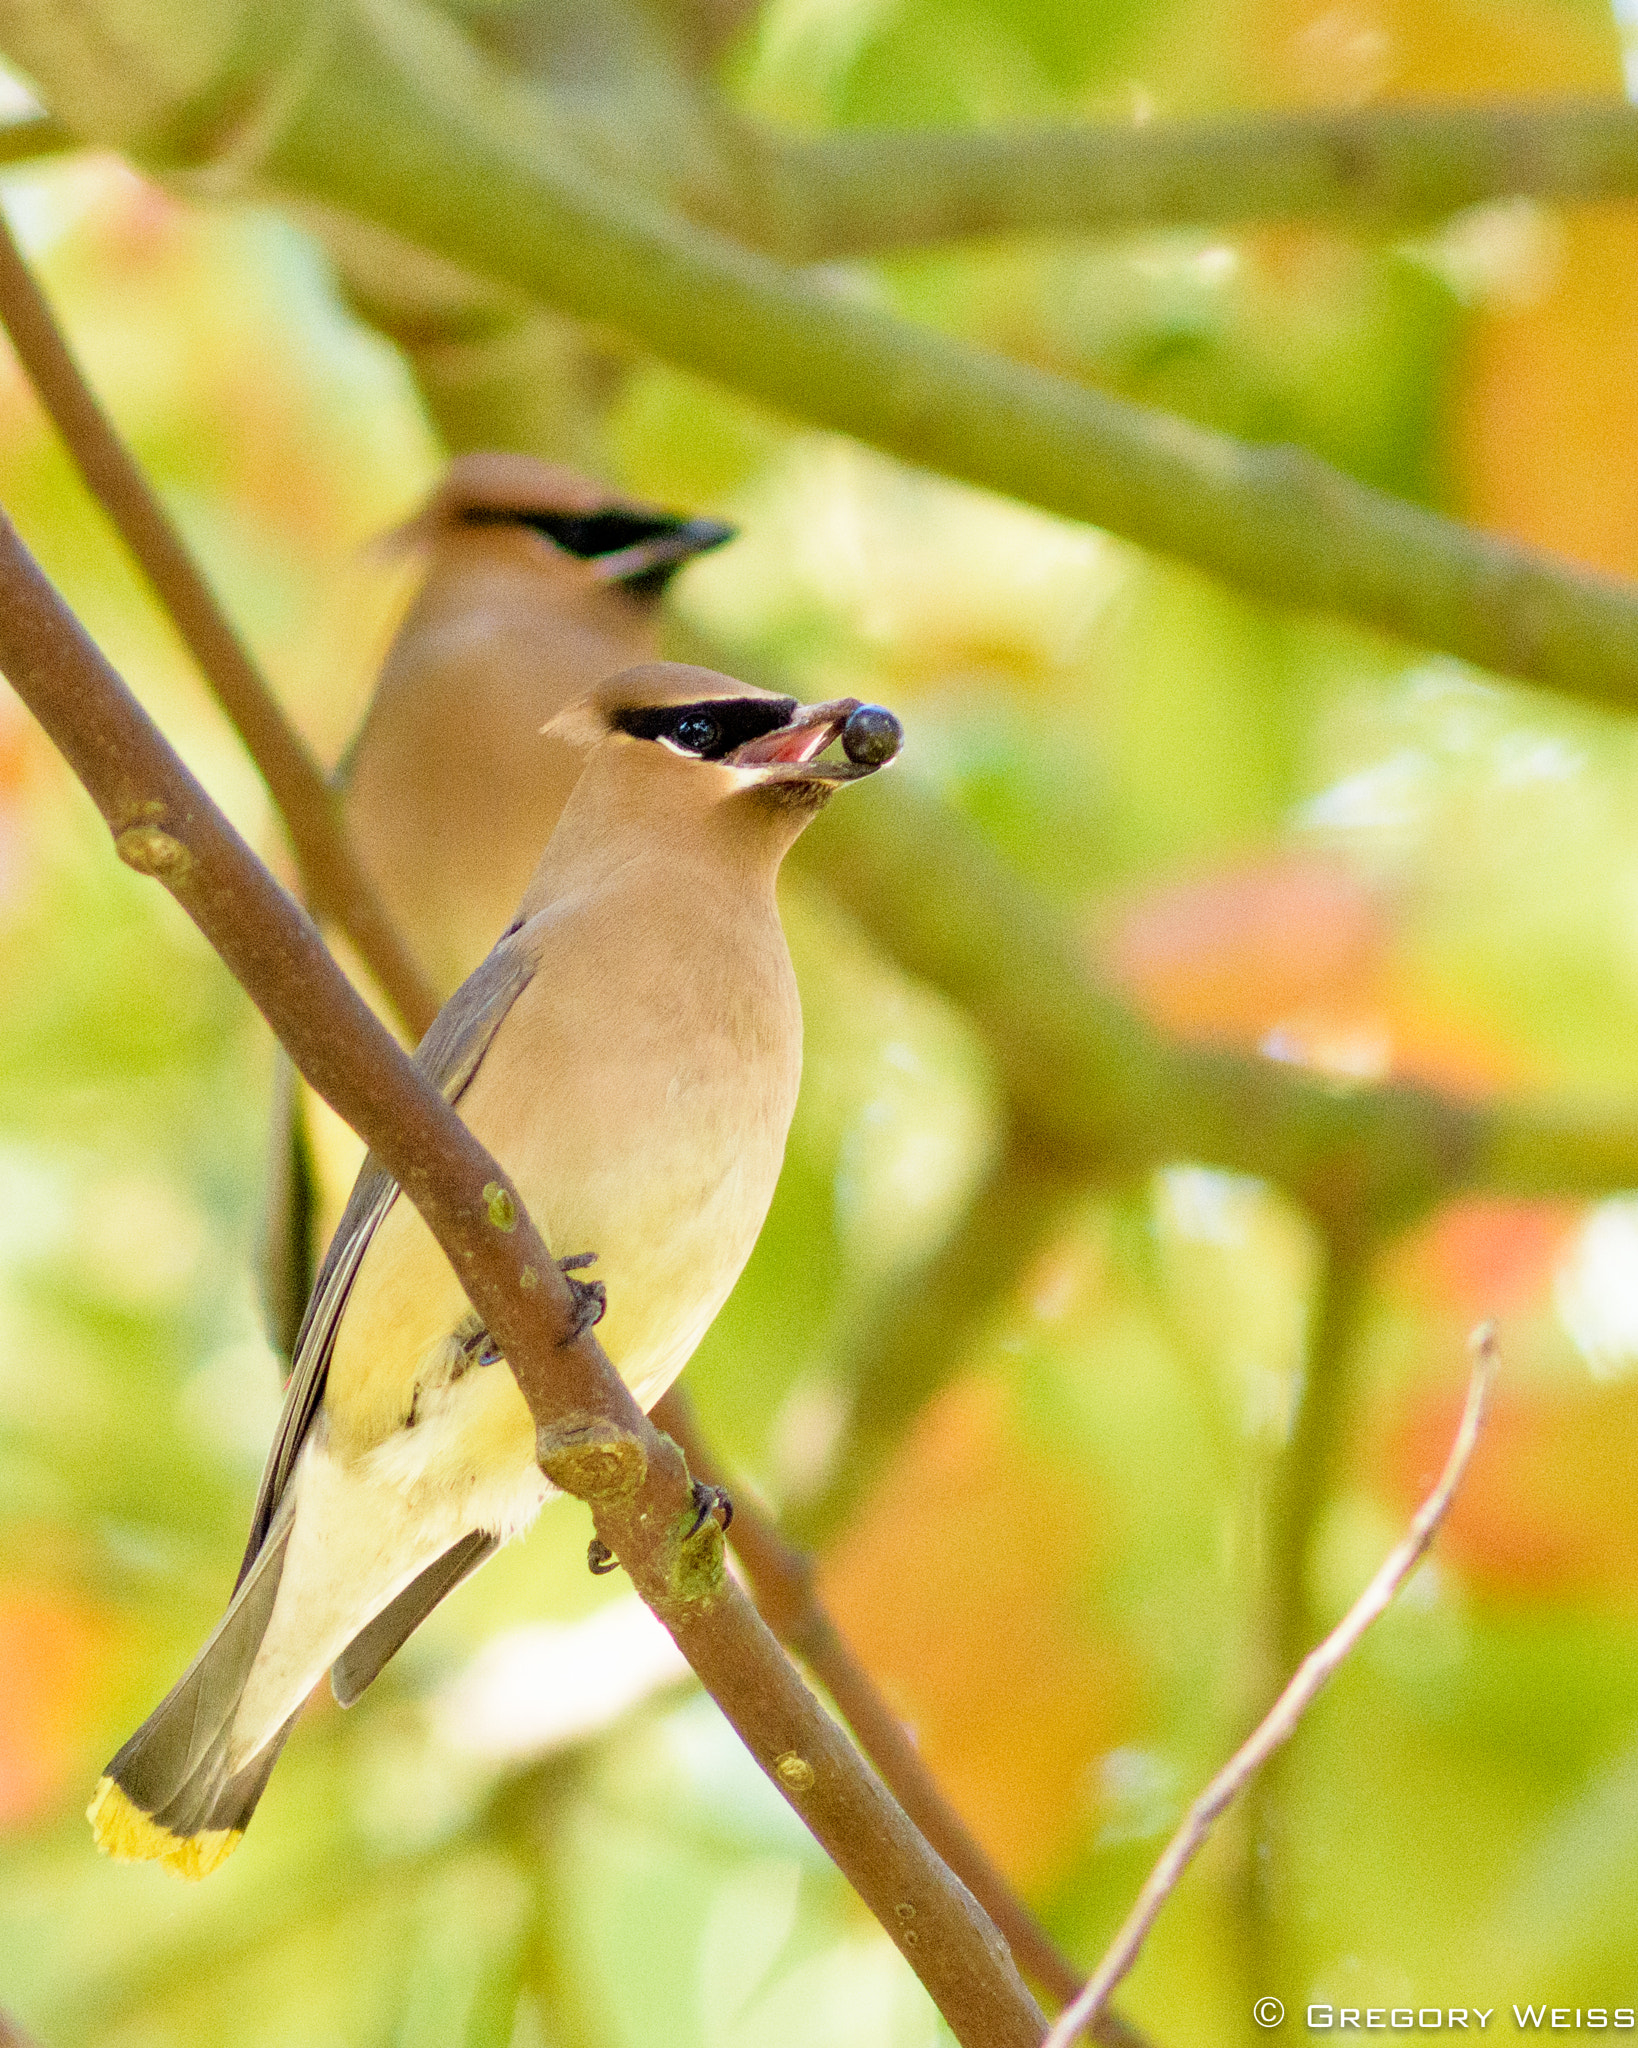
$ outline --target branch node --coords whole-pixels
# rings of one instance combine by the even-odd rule
[[[516,1228],[518,1215],[516,1203],[507,1188],[497,1181],[492,1181],[485,1184],[482,1192],[489,1220],[493,1226],[504,1232],[511,1232]]]
[[[155,878],[172,888],[183,884],[196,865],[194,856],[185,844],[155,824],[145,823],[127,827],[115,836],[114,845],[119,858],[135,871]]]
[[[815,1782],[815,1774],[812,1764],[796,1752],[784,1752],[775,1759],[775,1770],[782,1784],[793,1793],[800,1794],[811,1790]],[[904,1910],[902,1906],[897,1909],[902,1916]]]
[[[644,1484],[649,1466],[643,1445],[635,1435],[601,1417],[571,1414],[537,1430],[537,1457],[544,1474],[555,1486],[595,1506],[629,1501]]]
[[[689,1612],[707,1612],[715,1605],[727,1581],[725,1540],[722,1524],[713,1513],[701,1515],[695,1495],[690,1492],[680,1513],[673,1519],[657,1561],[663,1564],[663,1601],[668,1621],[681,1624]],[[669,1439],[661,1438],[672,1451],[677,1448]]]

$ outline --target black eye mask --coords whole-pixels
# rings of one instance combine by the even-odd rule
[[[531,511],[514,516],[547,536],[566,551],[587,560],[615,553],[642,542],[679,531],[688,521],[668,515],[644,515],[614,510],[584,514]]]
[[[637,738],[667,741],[682,751],[704,760],[721,760],[743,744],[786,725],[800,706],[794,698],[713,699],[691,704],[633,708],[614,713],[613,722],[617,728]]]
[[[686,561],[732,537],[732,529],[714,522],[688,519],[671,515],[606,510],[583,514],[497,507],[471,507],[461,515],[464,523],[476,525],[524,524],[579,560],[594,561],[621,554],[646,542],[680,536],[686,543],[675,557],[612,579],[638,595],[656,595]]]

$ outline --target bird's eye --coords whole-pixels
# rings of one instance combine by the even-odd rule
[[[692,712],[678,720],[674,732],[675,742],[685,750],[700,755],[708,754],[719,743],[720,729],[716,720],[704,713]]]

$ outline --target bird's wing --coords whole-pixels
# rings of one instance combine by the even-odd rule
[[[500,1539],[482,1529],[470,1531],[425,1570],[354,1637],[332,1666],[332,1689],[340,1706],[350,1707],[435,1606],[496,1550]]]
[[[283,1408],[261,1482],[240,1577],[241,1583],[261,1549],[321,1401],[337,1330],[365,1251],[399,1191],[398,1183],[372,1154],[366,1158],[317,1277],[299,1331]],[[530,951],[509,932],[443,1007],[415,1054],[415,1062],[453,1103],[458,1101],[478,1068],[503,1018],[533,975],[534,963]]]

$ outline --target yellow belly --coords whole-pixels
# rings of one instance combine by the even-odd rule
[[[324,1405],[329,1453],[346,1467],[363,1460],[410,1492],[461,1493],[535,1462],[534,1425],[505,1364],[480,1365],[457,1358],[458,1378],[450,1383],[451,1336],[472,1314],[456,1276],[412,1204],[400,1195],[379,1226],[363,1259],[336,1337]],[[759,1229],[779,1163],[771,1146],[751,1144],[704,1177],[693,1167],[681,1202],[633,1201],[617,1175],[588,1162],[570,1201],[524,1186],[524,1200],[557,1256],[593,1250],[599,1259],[584,1275],[603,1281],[608,1301],[598,1338],[644,1408],[651,1406],[680,1371],[727,1297]]]
[[[542,916],[538,972],[520,993],[458,1104],[463,1119],[510,1173],[554,1256],[597,1254],[585,1277],[604,1284],[608,1308],[597,1333],[616,1368],[646,1408],[680,1371],[729,1293],[755,1242],[778,1177],[800,1069],[800,1014],[772,901],[708,945],[681,910],[645,925],[651,888],[626,899],[570,899]],[[365,1253],[337,1334],[324,1406],[329,1452],[345,1466],[367,1457],[409,1485],[458,1490],[534,1463],[534,1430],[505,1366],[462,1366],[452,1385],[449,1339],[470,1313],[462,1288],[412,1205],[400,1195]],[[418,1390],[447,1389],[440,1430],[425,1431]]]

